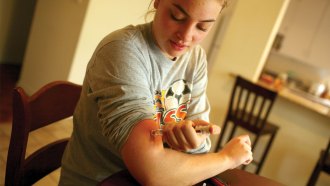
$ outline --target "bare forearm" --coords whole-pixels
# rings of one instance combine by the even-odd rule
[[[222,172],[229,168],[232,168],[232,163],[226,155],[222,153],[196,154],[197,155],[183,153],[183,152],[165,148],[163,146],[162,137],[150,137],[150,131],[152,129],[152,121],[145,121],[136,126],[131,133],[129,138],[122,150],[123,159],[129,170],[136,179],[144,185],[164,184],[169,185],[192,185]]]
[[[201,181],[216,175],[230,168],[228,159],[224,155],[214,153],[193,155],[183,153],[169,149],[165,149],[161,152],[156,153],[154,157],[150,157],[157,162],[156,163],[149,160],[151,162],[144,165],[150,175],[147,176],[150,183],[156,183],[154,184],[165,183],[171,185],[192,185],[197,183]]]

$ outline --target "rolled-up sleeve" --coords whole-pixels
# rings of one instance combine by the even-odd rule
[[[87,76],[90,86],[88,97],[92,98],[98,105],[98,116],[101,126],[103,135],[107,137],[108,141],[114,145],[117,148],[118,152],[126,141],[131,130],[138,121],[145,119],[153,119],[153,105],[152,94],[150,90],[148,81],[149,77],[148,68],[143,62],[143,55],[133,48],[129,43],[112,41],[98,50],[91,62],[87,72]]]

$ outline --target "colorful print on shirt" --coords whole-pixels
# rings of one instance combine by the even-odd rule
[[[162,90],[162,91],[157,90],[156,89],[154,98],[155,114],[154,119],[158,124],[163,125],[166,123],[174,122],[178,122],[185,119],[191,98],[191,94],[192,86],[191,84],[184,80],[180,79],[173,82],[170,87],[166,90]]]

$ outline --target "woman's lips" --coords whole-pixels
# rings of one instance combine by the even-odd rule
[[[180,51],[185,50],[183,49],[187,46],[183,44],[182,44],[172,41],[170,41],[171,44],[174,49]]]

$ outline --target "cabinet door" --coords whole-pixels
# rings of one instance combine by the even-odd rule
[[[328,0],[327,7],[326,5],[325,10],[319,23],[320,23],[317,31],[316,32],[315,37],[312,43],[311,48],[309,60],[313,64],[319,67],[329,69],[330,71],[330,0]]]
[[[319,30],[321,29],[320,24],[325,11],[329,0],[292,0],[288,9],[282,25],[279,32],[284,36],[283,42],[281,47],[279,51],[280,53],[297,59],[303,62],[313,63],[311,60],[311,51],[319,44],[314,40],[320,34],[324,32]]]

